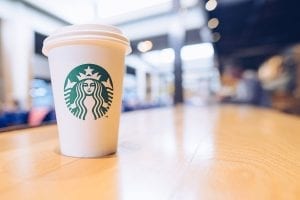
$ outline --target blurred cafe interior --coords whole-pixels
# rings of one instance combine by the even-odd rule
[[[41,51],[43,41],[50,33],[65,25],[95,22],[116,25],[129,37],[133,51],[126,59],[126,73],[124,77],[124,85],[122,111],[124,112],[183,104],[202,106],[222,104],[243,104],[268,108],[295,115],[300,115],[300,14],[298,10],[300,3],[296,0],[169,0],[154,0],[150,1],[140,0],[117,1],[113,0],[65,0],[61,1],[23,0],[1,0],[0,8],[0,127],[5,129],[40,125],[55,122],[55,111],[53,103],[48,61]]]
[[[0,200],[28,199],[33,200],[72,199],[139,200],[260,199],[300,200],[300,15],[300,0],[0,0]],[[63,104],[57,119],[63,131],[58,132],[48,59],[42,52],[43,41],[56,30],[67,25],[91,23],[110,24],[118,27],[130,40],[132,51],[125,59],[121,118],[119,122],[117,106],[120,99],[114,92],[115,103],[107,116],[101,109],[107,112],[112,98],[108,90],[104,92],[108,100],[104,103],[88,94],[71,105],[65,95],[66,105],[72,107],[73,116],[64,115],[67,107]],[[95,101],[87,120],[74,115],[73,110],[78,107],[77,114],[88,113],[79,106],[86,98],[90,102]],[[106,146],[105,155],[96,159],[85,151],[95,152]],[[79,154],[64,154],[61,140],[67,148]],[[108,84],[110,75],[106,72],[104,83]],[[88,75],[101,77],[85,68]],[[91,52],[92,61],[101,58]],[[77,83],[68,81],[64,88]]]

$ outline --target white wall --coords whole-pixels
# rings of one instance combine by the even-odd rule
[[[3,78],[4,82],[5,98],[5,103],[13,100],[17,100],[23,108],[29,108],[28,92],[30,76],[30,62],[33,50],[33,34],[30,28],[24,23],[20,23],[20,21],[12,20],[2,20],[1,25],[1,44],[2,56],[1,63],[4,76]]]
[[[41,33],[47,35],[51,33],[61,26],[65,25],[65,24],[61,22],[48,17],[33,9],[26,6],[21,3],[16,1],[0,0],[0,18],[3,19],[20,21],[20,23],[27,23],[25,24],[31,28],[31,29]]]
[[[17,100],[23,109],[30,109],[29,87],[30,81],[33,76],[33,71],[32,67],[34,63],[32,62],[34,53],[34,31],[36,31],[44,34],[48,34],[64,24],[49,18],[30,8],[23,5],[22,3],[14,1],[0,1],[0,17],[1,21],[0,34],[0,68],[2,77],[1,78],[1,90],[4,94],[1,99],[2,103],[4,102],[7,106],[13,105],[13,101]]]

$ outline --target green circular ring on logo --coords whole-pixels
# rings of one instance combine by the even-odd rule
[[[95,120],[104,116],[108,111],[111,106],[113,98],[113,83],[111,78],[108,72],[102,67],[98,65],[94,64],[83,64],[76,67],[70,71],[65,80],[64,87],[64,98],[66,105],[71,113],[76,117],[84,121],[88,115],[92,115]]]

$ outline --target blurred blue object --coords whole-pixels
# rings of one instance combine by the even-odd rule
[[[15,112],[4,112],[0,117],[0,127],[3,128],[3,127],[19,125],[27,124],[28,120],[28,112],[26,111],[17,111]]]
[[[43,122],[55,122],[56,120],[56,114],[54,109],[53,109],[49,111],[45,117],[44,116]]]
[[[32,107],[48,107],[52,108],[54,104],[53,101],[53,96],[51,86],[52,85],[45,80],[39,79],[33,79],[31,85],[30,94],[32,98]]]
[[[1,114],[0,117],[0,128],[6,127],[7,125],[7,120],[5,116],[3,115],[5,114]]]

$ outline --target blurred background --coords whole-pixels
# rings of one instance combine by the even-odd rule
[[[300,16],[299,10],[300,2],[296,0],[146,0],[50,0],[0,0],[0,128],[12,128],[32,126],[55,122],[55,113],[52,96],[50,75],[47,59],[41,52],[43,40],[55,30],[65,25],[96,22],[118,26],[130,39],[133,52],[127,57],[122,108],[123,112],[174,105],[183,103],[199,106],[227,103],[253,105],[272,109],[296,115],[300,114]]]

